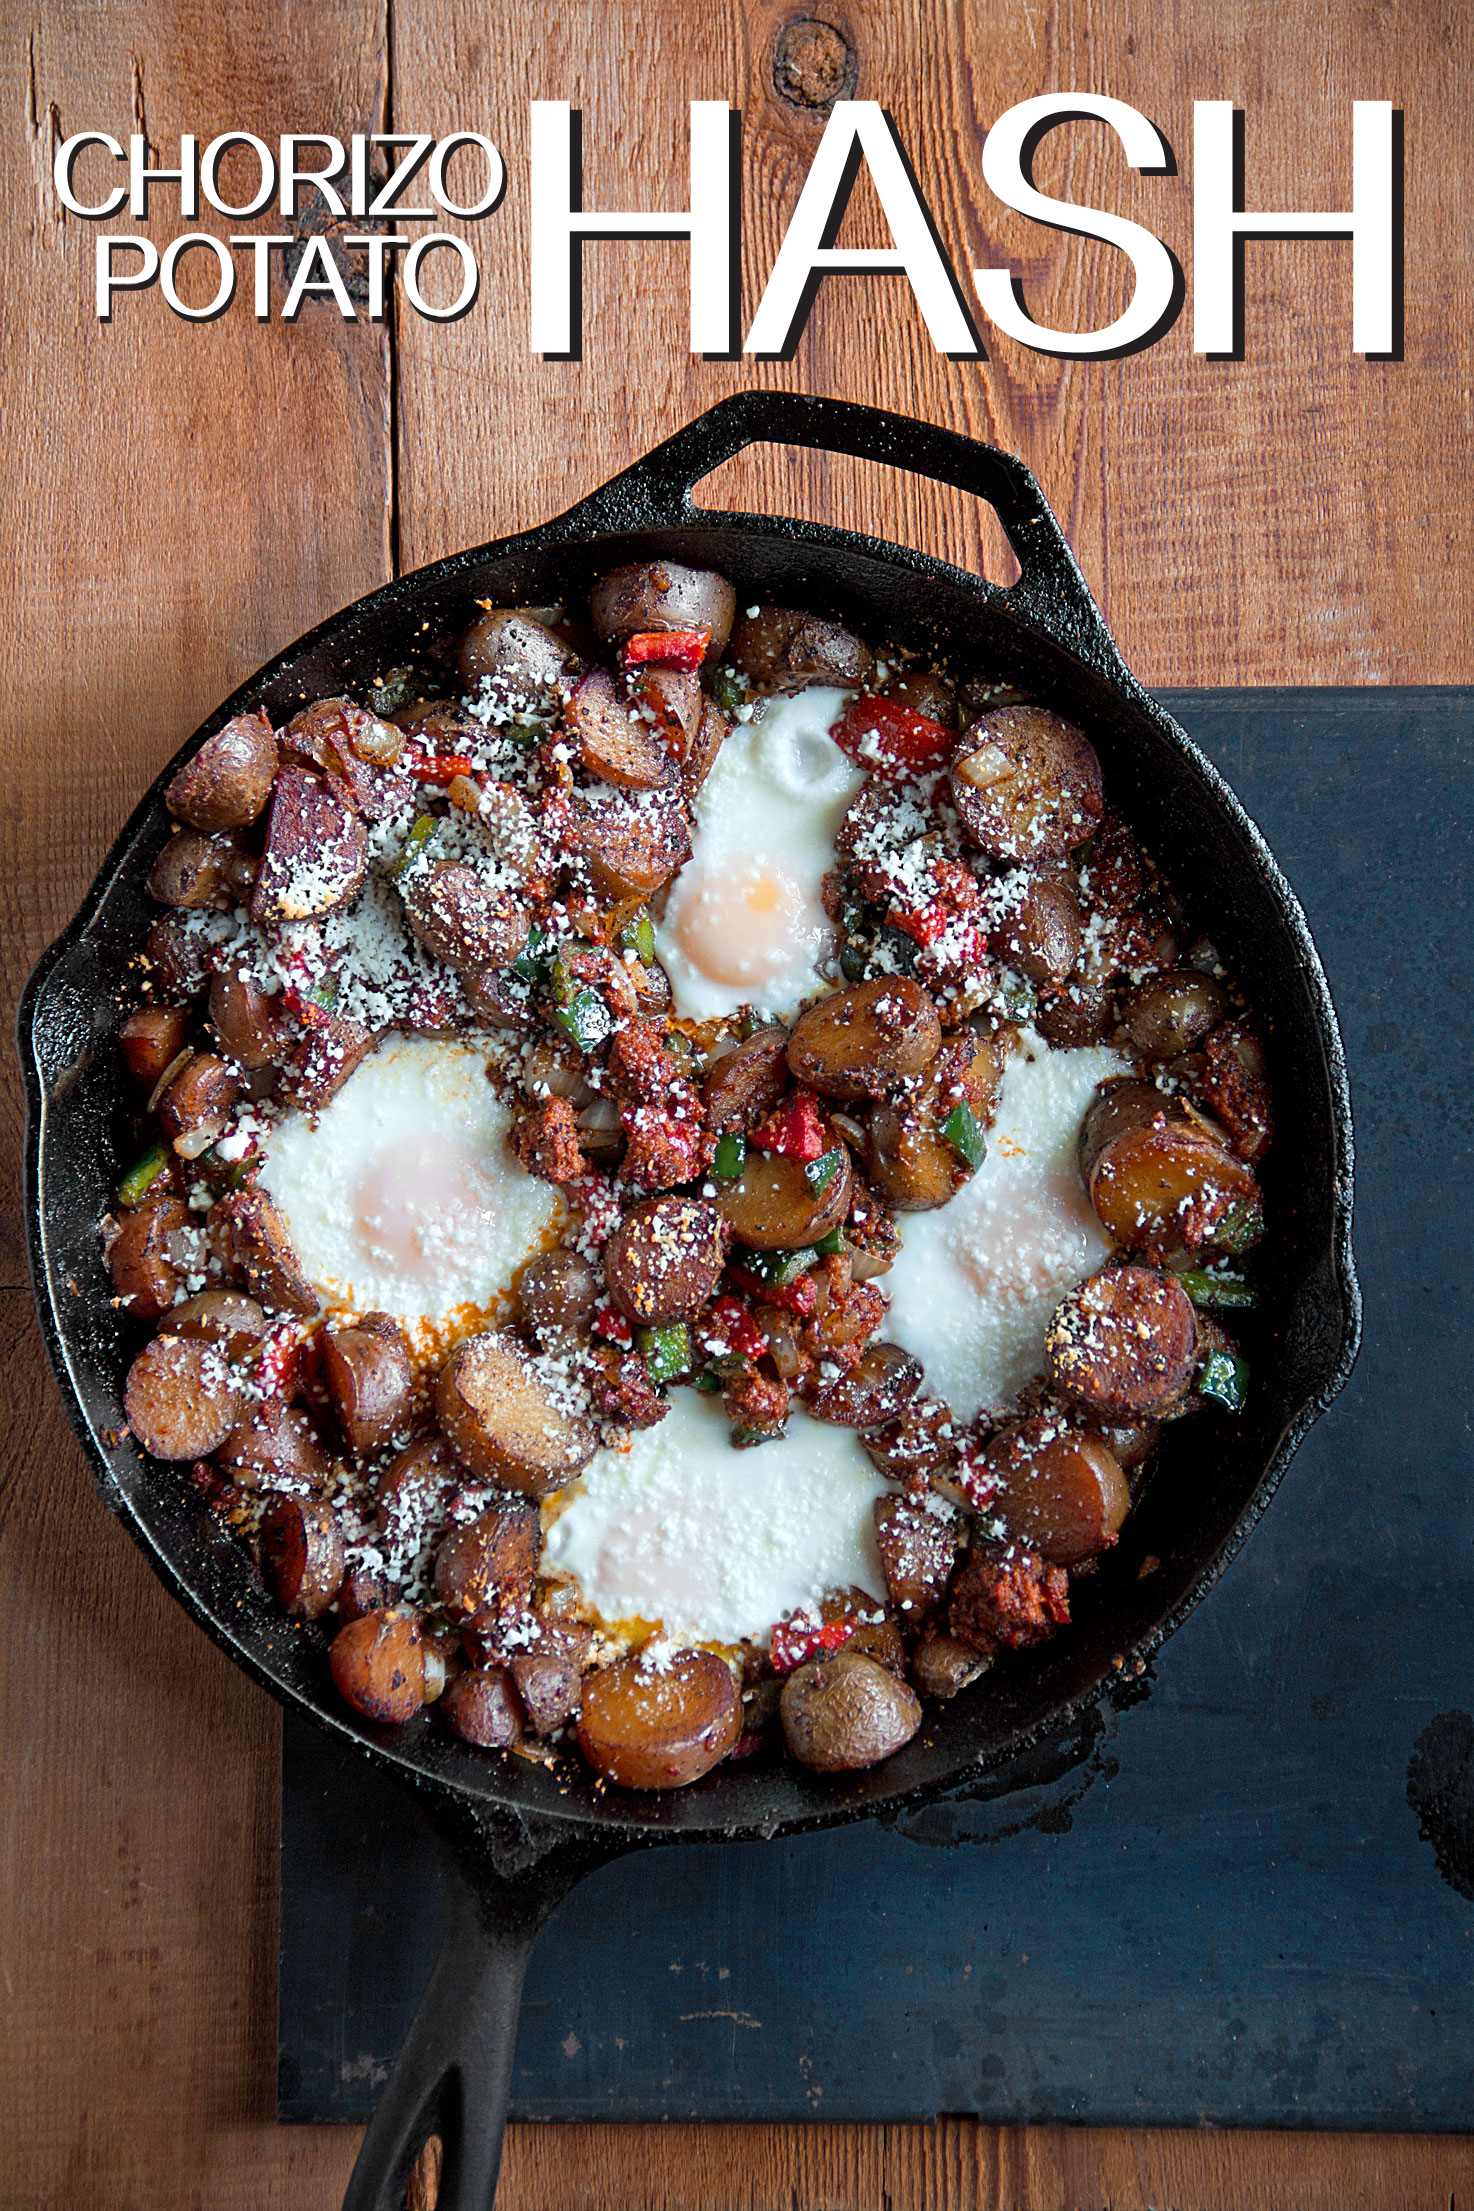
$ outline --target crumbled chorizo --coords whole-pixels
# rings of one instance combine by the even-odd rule
[[[588,1163],[580,1147],[576,1116],[568,1100],[553,1097],[522,1117],[514,1131],[513,1146],[522,1166],[531,1174],[556,1185],[572,1181],[587,1171]]]
[[[1069,1624],[1068,1577],[1062,1568],[1048,1565],[1030,1553],[1015,1550],[1000,1559],[975,1551],[953,1585],[949,1610],[951,1633],[974,1650],[989,1653],[999,1648],[1023,1649],[1048,1640],[1059,1626]]]

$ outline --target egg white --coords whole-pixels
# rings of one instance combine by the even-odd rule
[[[775,1013],[794,1010],[821,987],[820,964],[834,933],[819,896],[822,877],[835,866],[834,839],[844,812],[866,779],[829,735],[851,693],[816,685],[789,698],[769,698],[727,737],[695,805],[692,853],[671,888],[656,934],[656,949],[671,981],[677,1014],[697,1020],[715,1018],[749,1002]]]
[[[575,1579],[586,1603],[607,1624],[646,1622],[677,1641],[765,1641],[774,1623],[838,1587],[856,1586],[879,1600],[885,1589],[874,1533],[873,1502],[887,1488],[852,1431],[818,1422],[796,1409],[782,1438],[738,1451],[721,1399],[684,1387],[671,1391],[668,1414],[657,1426],[635,1433],[626,1448],[601,1451],[578,1481],[545,1506],[544,1569]]]
[[[984,1165],[945,1207],[900,1217],[903,1245],[882,1283],[891,1300],[884,1333],[923,1361],[926,1392],[949,1403],[959,1418],[970,1419],[982,1406],[1003,1406],[1045,1368],[1044,1343],[1049,1318],[1059,1298],[1105,1262],[1112,1248],[1091,1207],[1076,1163],[1079,1128],[1099,1082],[1130,1069],[1123,1056],[1103,1046],[1056,1051],[1027,1030],[1007,1066]]]
[[[302,1267],[329,1309],[386,1310],[408,1325],[412,1342],[431,1340],[438,1324],[469,1307],[478,1315],[498,1306],[524,1261],[545,1246],[563,1207],[552,1187],[526,1173],[507,1142],[512,1116],[487,1079],[487,1053],[468,1041],[393,1034],[381,1042],[315,1117],[291,1111],[270,1131],[261,1180],[283,1215]]]

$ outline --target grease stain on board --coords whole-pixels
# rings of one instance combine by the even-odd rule
[[[1419,1735],[1407,1769],[1406,1800],[1417,1816],[1421,1838],[1432,1846],[1440,1875],[1464,1898],[1474,1902],[1474,1717],[1455,1708],[1434,1717]]]

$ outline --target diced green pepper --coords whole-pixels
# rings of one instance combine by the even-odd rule
[[[1246,1309],[1257,1305],[1257,1292],[1240,1276],[1194,1269],[1185,1271],[1176,1277],[1195,1306],[1207,1309]]]
[[[1213,1400],[1232,1413],[1243,1411],[1247,1398],[1249,1371],[1247,1362],[1238,1354],[1216,1349],[1205,1359],[1197,1378],[1197,1388],[1200,1394]]]
[[[427,814],[417,817],[393,870],[395,878],[402,878],[422,853],[438,825],[435,817]]]
[[[725,1132],[718,1140],[713,1164],[714,1172],[719,1179],[733,1182],[740,1177],[744,1170],[746,1155],[746,1140],[742,1135],[734,1132]]]
[[[840,1256],[846,1248],[845,1239],[841,1228],[835,1228],[817,1242],[814,1248],[819,1256]]]
[[[847,940],[840,951],[840,966],[842,975],[846,981],[857,982],[865,978],[869,957],[869,948],[862,944]]]
[[[1244,1202],[1231,1207],[1217,1224],[1210,1238],[1213,1247],[1234,1256],[1239,1256],[1259,1241],[1263,1233],[1263,1210],[1256,1202]]]
[[[721,1394],[722,1382],[714,1371],[709,1368],[697,1372],[694,1378],[694,1388],[702,1394]]]
[[[987,1145],[983,1130],[968,1104],[962,1100],[942,1122],[942,1133],[972,1172],[976,1172],[987,1156]]]
[[[511,973],[527,983],[534,983],[541,979],[548,968],[547,935],[538,924],[533,923],[525,947],[510,964]]]
[[[1027,1022],[1033,1019],[1038,1009],[1037,994],[1032,984],[1011,970],[1005,969],[999,973],[995,987],[995,996],[1007,1018],[1017,1022]]]
[[[411,668],[397,668],[391,670],[368,691],[368,709],[377,716],[386,717],[400,711],[414,700],[417,694],[416,678]]]
[[[782,1427],[768,1428],[734,1425],[731,1432],[731,1440],[733,1447],[741,1449],[756,1447],[773,1440],[779,1440],[785,1432]]]
[[[637,1328],[634,1343],[645,1363],[650,1382],[657,1385],[670,1382],[690,1371],[692,1363],[691,1342],[688,1328],[684,1322]]]
[[[653,926],[648,913],[642,912],[625,924],[618,933],[618,947],[623,951],[634,951],[639,960],[648,967],[655,959],[655,940]]]
[[[818,1254],[814,1247],[803,1247],[789,1252],[743,1250],[734,1262],[746,1272],[756,1276],[770,1289],[777,1290],[789,1287],[814,1264]]]
[[[604,1001],[595,990],[585,987],[578,989],[567,1001],[553,1006],[553,1018],[564,1036],[582,1052],[592,1052],[612,1034],[615,1026],[614,1019]]]
[[[811,1189],[817,1194],[821,1194],[827,1189],[842,1166],[844,1155],[843,1147],[837,1147],[806,1163],[804,1169],[805,1177]]]
[[[725,663],[714,670],[710,678],[710,693],[715,703],[725,714],[732,715],[746,700],[748,686],[740,671]]]
[[[150,1187],[167,1168],[171,1155],[167,1146],[161,1142],[152,1146],[136,1163],[123,1179],[118,1188],[118,1203],[126,1208],[135,1207],[142,1203]]]

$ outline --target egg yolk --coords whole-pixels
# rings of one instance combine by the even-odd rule
[[[351,1227],[372,1267],[391,1270],[409,1281],[432,1284],[450,1256],[493,1224],[494,1213],[488,1181],[468,1147],[427,1135],[400,1139],[367,1162],[353,1183],[349,1205]]]
[[[1029,1303],[1075,1277],[1089,1263],[1088,1240],[1078,1201],[1062,1179],[1034,1171],[1021,1173],[988,1195],[965,1240],[959,1239],[957,1257],[964,1274],[984,1297],[1003,1303]]]
[[[755,856],[745,862],[735,860],[722,879],[686,877],[666,914],[666,930],[693,969],[714,983],[748,989],[775,984],[810,949],[816,919],[800,888],[786,872]]]

